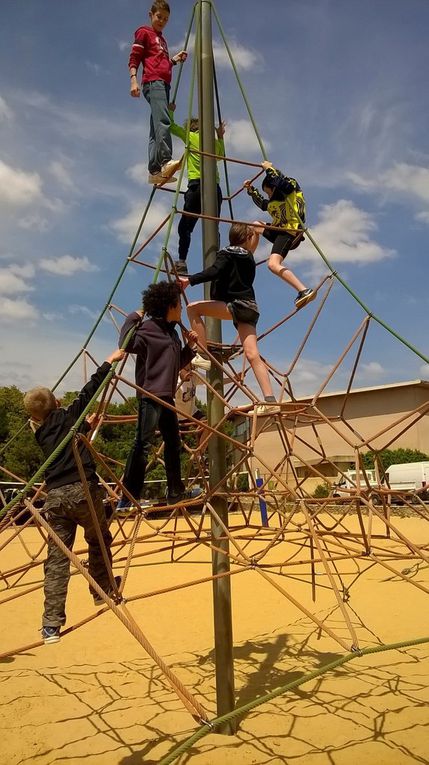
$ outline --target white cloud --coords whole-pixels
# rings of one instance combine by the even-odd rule
[[[126,170],[126,175],[134,181],[140,185],[147,187],[147,182],[148,168],[147,163],[142,163],[144,162],[133,165]]]
[[[23,229],[28,230],[32,230],[37,231],[41,233],[47,231],[49,228],[49,224],[47,219],[40,215],[36,214],[32,214],[24,217],[20,217],[18,221],[18,226]]]
[[[0,97],[0,122],[5,121],[12,121],[14,118],[14,114],[12,110],[8,105],[5,100],[1,95]]]
[[[419,372],[423,380],[424,379],[429,380],[429,364],[423,364],[420,368]]]
[[[38,315],[38,310],[25,299],[11,299],[4,297],[0,299],[0,317],[2,320],[9,321],[28,319],[36,319]]]
[[[30,285],[26,283],[22,277],[13,273],[12,268],[0,268],[0,294],[7,295],[31,291],[33,289]]]
[[[87,272],[92,272],[100,270],[96,265],[92,264],[87,257],[80,258],[69,255],[65,255],[57,258],[44,258],[39,261],[40,268],[52,274],[64,276],[70,276],[80,271]]]
[[[120,241],[129,244],[131,243],[135,235],[142,216],[143,208],[141,203],[134,205],[126,215],[110,223],[109,226],[115,233]],[[151,234],[160,225],[162,221],[169,213],[171,208],[162,202],[152,202],[145,221],[140,239]],[[163,230],[160,231],[162,236]]]
[[[238,69],[245,70],[251,69],[262,64],[263,58],[259,51],[253,50],[242,45],[234,40],[228,40],[229,49],[232,51],[234,62]],[[221,68],[226,68],[231,67],[230,58],[223,42],[215,40],[213,44],[213,51],[216,65]]]
[[[415,218],[420,222],[427,224],[429,224],[429,211],[421,211],[420,213],[416,214]]]
[[[68,307],[68,312],[73,315],[82,314],[90,317],[90,318],[96,320],[99,316],[99,312],[93,311],[86,306],[77,304],[73,304]]]
[[[58,160],[52,160],[49,166],[49,170],[51,174],[58,182],[62,186],[67,189],[70,189],[74,187],[74,184],[71,177],[70,172],[65,162],[62,162]]]
[[[225,135],[225,139],[227,148],[227,153],[234,152],[238,152],[242,155],[257,154],[261,155],[261,150],[253,127],[250,121],[245,119],[233,120],[227,122],[227,131]],[[271,148],[270,143],[264,139],[264,144],[267,151]],[[255,174],[254,168],[250,168],[249,173]]]
[[[385,371],[384,367],[378,362],[373,361],[371,362],[362,364],[359,368],[359,377],[366,377],[370,378],[379,377],[384,375]]]
[[[331,263],[354,263],[362,265],[392,257],[396,254],[394,250],[384,248],[371,238],[371,233],[377,229],[373,216],[357,207],[350,201],[342,199],[330,205],[322,206],[318,223],[311,230],[311,234]],[[314,277],[324,272],[326,267],[308,239],[300,245],[299,252],[300,260],[308,260],[312,263],[311,273]]]
[[[387,170],[381,173],[374,175],[361,176],[355,173],[349,173],[348,177],[352,182],[356,186],[362,191],[369,193],[378,193],[383,192],[384,196],[399,198],[402,201],[411,199],[415,202],[425,203],[429,203],[429,168],[417,165],[402,162],[395,164]],[[426,223],[429,213],[423,212],[423,219]]]
[[[11,272],[23,278],[30,278],[34,277],[35,273],[35,266],[31,263],[24,264],[20,264],[14,263],[16,264],[10,264],[8,267]]]
[[[40,176],[36,173],[28,173],[14,168],[0,160],[0,202],[14,206],[22,206],[29,205],[42,198],[42,184]]]

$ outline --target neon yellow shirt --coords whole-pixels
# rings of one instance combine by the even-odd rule
[[[187,158],[187,167],[188,181],[200,179],[201,175],[201,155],[192,150],[200,151],[200,141],[199,132],[189,132],[189,152]],[[172,118],[170,127],[171,133],[181,139],[186,145],[186,130],[182,127],[176,124]],[[225,156],[225,151],[223,139],[215,139],[215,153],[220,156]],[[217,168],[216,173],[216,181],[219,182],[219,173]]]

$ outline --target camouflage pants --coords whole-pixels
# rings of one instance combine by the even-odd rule
[[[46,520],[69,550],[73,547],[78,525],[84,528],[84,538],[88,545],[89,573],[106,593],[111,589],[110,581],[82,484],[77,483],[50,490],[45,504]],[[70,573],[70,561],[57,546],[53,540],[49,537],[47,558],[44,567],[44,588],[45,602],[42,622],[43,626],[61,626],[66,622],[65,606]],[[91,495],[110,563],[111,559],[110,548],[112,537],[108,528],[101,493],[97,486],[90,485]]]

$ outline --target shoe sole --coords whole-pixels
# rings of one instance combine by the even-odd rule
[[[299,300],[295,301],[295,306],[298,310],[314,300],[316,297],[316,291],[314,291],[311,294]]]
[[[44,638],[43,639],[44,644],[47,645],[59,642],[60,641],[60,637],[59,635],[55,635],[55,636]]]

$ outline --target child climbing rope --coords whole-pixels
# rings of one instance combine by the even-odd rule
[[[207,347],[206,331],[202,316],[208,316],[219,319],[232,320],[238,332],[246,357],[250,364],[261,389],[266,403],[255,408],[258,414],[272,412],[276,404],[267,368],[260,355],[257,344],[256,327],[259,316],[253,285],[256,268],[254,256],[259,240],[259,230],[256,226],[240,223],[235,223],[230,226],[229,237],[230,246],[219,251],[212,266],[196,274],[179,278],[183,288],[206,282],[211,282],[211,299],[188,304],[187,310],[190,323],[198,338],[199,344],[205,348]],[[210,360],[199,353],[193,362],[194,365],[202,360],[208,362],[207,368],[210,368]]]
[[[170,130],[169,98],[172,68],[177,63],[186,61],[187,53],[183,50],[170,58],[166,41],[162,33],[169,19],[170,8],[166,0],[154,0],[149,13],[151,26],[138,27],[129,57],[129,67],[131,87],[130,91],[131,97],[138,98],[141,91],[137,81],[137,73],[140,63],[143,69],[142,80],[143,95],[150,105],[151,112],[148,154],[149,183],[161,184],[178,180],[172,177],[181,164],[181,160],[172,160],[172,143]]]
[[[184,211],[200,215],[201,211],[201,157],[199,153],[200,146],[199,119],[191,116],[189,123],[189,144],[190,150],[187,157],[188,186],[184,196]],[[187,268],[186,261],[190,245],[192,233],[199,218],[182,215],[178,225],[179,242],[178,249],[179,259],[174,262],[178,274],[187,274]],[[183,128],[174,122],[173,113],[175,109],[175,104],[170,104],[171,116],[171,133],[186,143],[187,129],[188,125],[186,120]],[[215,152],[217,156],[224,156],[225,152],[223,137],[225,133],[225,123],[221,122],[216,129]],[[217,215],[220,215],[222,200],[222,193],[219,183],[219,173],[216,169],[217,197]]]
[[[164,456],[167,484],[167,504],[173,504],[183,499],[192,499],[199,495],[195,490],[186,491],[181,478],[180,452],[181,448],[178,419],[175,411],[164,406],[162,402],[173,405],[178,381],[179,370],[190,364],[195,354],[192,347],[198,338],[195,332],[189,332],[186,345],[182,348],[175,325],[181,319],[181,291],[179,285],[163,281],[150,286],[143,293],[143,311],[136,311],[128,315],[120,333],[121,345],[132,327],[137,329],[127,344],[126,351],[136,354],[135,384],[159,398],[161,403],[137,390],[139,407],[135,441],[127,460],[123,481],[124,486],[134,498],[139,499],[143,489],[149,453],[157,428],[161,433],[164,444]],[[119,510],[130,506],[130,500],[124,495],[117,506]],[[143,312],[150,318],[142,322]]]
[[[270,271],[285,281],[297,291],[295,305],[298,310],[313,300],[316,296],[316,291],[306,287],[291,271],[282,264],[290,249],[295,249],[303,239],[302,226],[305,222],[305,201],[303,193],[297,180],[283,175],[280,171],[274,168],[271,162],[265,161],[260,164],[266,173],[261,186],[269,199],[262,196],[249,180],[244,181],[243,185],[257,206],[271,215],[273,226],[284,228],[284,233],[265,229],[262,235],[273,244],[268,264]]]
[[[78,524],[83,527],[89,555],[89,573],[107,594],[111,593],[112,585],[102,552],[74,455],[71,440],[46,470],[47,499],[44,508],[51,528],[68,548],[72,549]],[[24,397],[24,408],[30,416],[36,439],[46,458],[50,456],[68,433],[88,404],[110,371],[112,363],[123,358],[126,352],[118,349],[100,366],[69,407],[63,409],[49,389],[41,387],[30,390]],[[70,575],[70,561],[49,536],[47,557],[44,568],[44,591],[45,599],[42,623],[42,638],[46,644],[60,641],[60,628],[66,621],[65,605]],[[112,539],[107,522],[94,462],[88,449],[81,441],[78,449],[108,558],[111,564],[110,546]],[[90,415],[81,425],[78,432],[87,433],[94,415]],[[90,588],[96,605],[104,604],[97,593]]]

